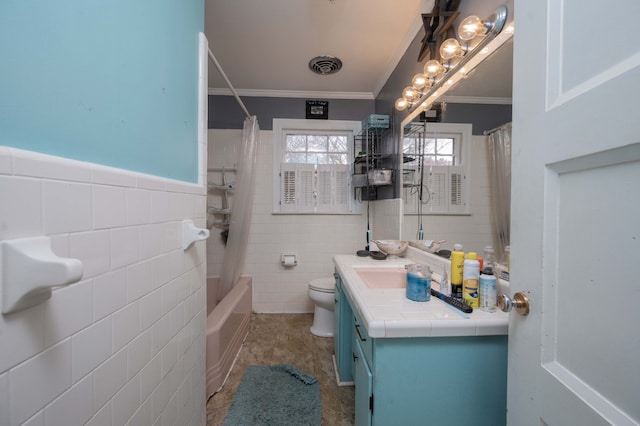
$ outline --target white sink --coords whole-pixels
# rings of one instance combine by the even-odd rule
[[[363,268],[353,267],[368,288],[376,289],[393,288],[406,288],[406,269],[402,266],[389,266],[385,267],[361,267]]]

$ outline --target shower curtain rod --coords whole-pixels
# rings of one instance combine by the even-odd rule
[[[483,135],[488,135],[502,129],[512,123],[509,122],[490,130],[487,130],[483,132]]]
[[[210,48],[208,48],[208,54],[209,58],[214,64],[226,82],[240,106],[246,114],[247,118],[251,118],[251,115],[228,78],[224,72],[221,66],[213,54]]]

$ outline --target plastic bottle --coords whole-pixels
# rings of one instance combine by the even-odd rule
[[[459,244],[455,244],[451,253],[451,271],[450,276],[451,292],[451,296],[457,298],[461,299],[462,297],[463,272],[464,258],[463,246]]]
[[[479,308],[478,294],[479,278],[480,274],[479,263],[477,260],[477,256],[475,252],[469,252],[463,265],[463,292],[462,297],[464,302],[469,306],[473,308]]]
[[[428,266],[417,264],[409,264],[406,268],[407,270],[406,297],[411,300],[421,302],[425,302],[430,300],[431,292],[431,272]]]
[[[501,269],[501,274],[500,278],[504,279],[505,280],[509,280],[510,276],[510,246],[505,246],[503,255],[501,259],[500,265]]]
[[[491,312],[496,311],[497,295],[497,280],[493,273],[493,269],[490,267],[486,267],[482,272],[479,279],[479,289],[478,293],[479,297],[479,308],[484,311]]]
[[[496,271],[496,261],[494,248],[490,245],[488,245],[484,247],[483,252],[484,264],[482,268],[480,269],[483,271],[488,267],[490,267],[492,271]]]
[[[450,296],[451,292],[450,286],[447,269],[445,266],[441,277],[440,284],[440,291],[443,295],[448,296]]]

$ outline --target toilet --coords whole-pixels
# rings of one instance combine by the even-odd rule
[[[324,337],[333,337],[334,331],[334,319],[333,315],[334,303],[335,279],[332,277],[326,277],[309,281],[308,295],[315,305],[313,323],[310,330],[313,335]]]

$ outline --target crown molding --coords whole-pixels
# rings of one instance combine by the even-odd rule
[[[313,91],[272,90],[252,89],[235,89],[239,96],[250,97],[266,97],[289,98],[309,98],[332,99],[367,100],[375,100],[374,94],[369,92],[335,92]],[[229,88],[209,88],[207,94],[217,96],[234,96]]]
[[[444,96],[438,101],[442,101],[448,103],[473,104],[493,104],[512,105],[512,98],[502,97],[484,97],[462,96]]]

